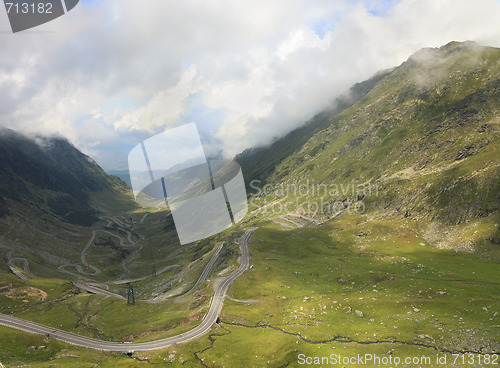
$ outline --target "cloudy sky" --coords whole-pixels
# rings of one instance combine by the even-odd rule
[[[202,135],[206,150],[231,156],[250,146],[264,144],[298,126],[328,105],[354,83],[367,79],[378,70],[398,65],[421,47],[437,47],[452,41],[474,40],[480,44],[500,47],[500,0],[494,0],[270,0],[92,0],[83,0],[71,12],[51,22],[28,31],[12,34],[5,10],[0,8],[0,125],[31,134],[62,135],[107,169],[126,168],[128,152],[139,142],[168,128],[195,121]]]

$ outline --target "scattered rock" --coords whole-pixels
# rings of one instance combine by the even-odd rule
[[[342,278],[343,277],[339,277],[338,276],[337,281],[339,284],[344,284],[348,282],[348,281]]]
[[[75,354],[61,354],[56,357],[60,358],[80,358],[80,356]]]
[[[425,334],[421,334],[417,336],[419,337],[417,338],[424,339],[435,340],[429,335]]]
[[[413,311],[417,313],[421,311],[417,308],[413,308]]]

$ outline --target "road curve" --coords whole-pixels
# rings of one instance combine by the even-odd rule
[[[23,280],[27,280],[31,279],[16,268],[16,267],[10,264],[8,265],[12,273],[16,275],[18,277]]]
[[[24,258],[18,257],[13,257],[9,259],[7,263],[8,265],[12,265],[19,262],[23,264],[23,268],[26,273],[32,275],[30,270],[28,261]]]
[[[88,250],[93,243],[95,239],[97,232],[102,232],[114,237],[118,238],[120,242],[120,246],[127,247],[131,247],[136,244],[131,238],[132,234],[128,231],[124,230],[127,234],[127,239],[129,242],[129,244],[125,244],[125,240],[120,236],[116,234],[110,232],[106,230],[94,230],[90,239],[83,250],[81,254],[81,263],[89,269],[93,270],[92,272],[88,272],[84,271],[80,265],[74,264],[65,264],[58,267],[59,271],[67,273],[87,280],[92,280],[82,276],[66,270],[67,267],[72,267],[76,268],[79,273],[88,276],[94,276],[100,273],[100,270],[96,267],[87,263],[86,254]]]
[[[124,279],[112,281],[110,283],[119,285],[124,284],[140,281],[144,280],[152,276],[149,275],[148,276],[144,276],[139,278],[131,279]],[[179,267],[179,265],[170,265],[165,267],[156,273],[157,276],[171,269]]]
[[[74,286],[80,289],[88,291],[89,293],[102,295],[108,297],[113,297],[121,299],[125,299],[124,297],[118,294],[105,290],[99,288],[91,285],[88,285],[80,283],[73,283]]]
[[[35,276],[31,273],[27,259],[20,257],[14,257],[12,256],[13,250],[8,247],[2,245],[1,248],[4,248],[8,250],[7,255],[7,264],[12,272],[21,279],[25,280],[29,280],[31,278],[26,275],[33,277]],[[15,263],[19,263],[19,262],[23,264],[23,269],[26,274],[24,274],[17,269],[14,265]]]
[[[9,257],[7,264],[12,272],[21,279],[25,280],[29,280],[30,278],[18,270],[14,265],[14,263],[22,262],[23,266],[24,272],[33,277],[32,273],[30,272],[29,265],[28,261],[24,258],[18,257],[12,257],[12,252],[10,251],[7,256]]]
[[[218,286],[212,299],[209,310],[202,320],[201,324],[190,330],[179,335],[148,342],[136,343],[111,342],[89,338],[17,318],[8,315],[0,314],[0,324],[9,327],[25,331],[31,333],[46,335],[71,344],[102,351],[123,352],[127,353],[132,352],[146,351],[165,348],[173,344],[183,343],[202,336],[209,332],[212,326],[217,320],[222,309],[227,290],[231,284],[235,280],[249,268],[249,260],[247,243],[251,233],[256,229],[248,229],[240,240],[241,260],[240,267],[229,276],[225,278]]]

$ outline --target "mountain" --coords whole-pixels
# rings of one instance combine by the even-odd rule
[[[38,276],[60,276],[57,267],[72,260],[79,259],[82,247],[87,243],[94,224],[103,216],[118,212],[125,213],[134,210],[137,206],[126,184],[116,177],[107,175],[92,159],[79,151],[64,138],[28,137],[11,130],[1,130],[0,138],[0,256],[9,260],[17,256],[29,260],[30,269]],[[0,265],[0,270],[11,271],[3,261]]]
[[[479,46],[472,42],[452,42],[440,48],[422,49],[399,66],[357,86],[363,91],[351,98],[351,103],[339,103],[336,108],[322,112],[305,125],[267,147],[247,151],[237,157],[248,181],[257,180],[251,187],[251,195],[254,210],[265,212],[270,208],[278,208],[280,203],[288,204],[281,213],[296,212],[321,220],[332,218],[351,209],[361,207],[360,211],[376,217],[404,217],[429,223],[429,238],[434,238],[443,226],[454,226],[464,234],[462,238],[471,238],[468,244],[485,242],[473,235],[475,227],[489,229],[478,232],[486,237],[486,243],[496,244],[499,240],[498,228],[500,199],[500,157],[499,153],[500,103],[500,49]]]
[[[292,131],[282,138],[275,141],[272,145],[253,147],[244,151],[235,158],[245,169],[245,176],[251,180],[258,180],[265,183],[268,176],[272,174],[282,160],[296,152],[297,148],[302,146],[314,135],[330,125],[330,118],[338,114],[364,97],[367,93],[373,89],[375,85],[389,73],[389,71],[383,71],[378,73],[373,77],[366,81],[356,84],[345,94],[341,96],[327,109],[319,114],[306,124]]]
[[[93,196],[99,193],[108,192],[107,198],[110,202],[123,200],[126,189],[126,184],[116,177],[109,176],[89,157],[80,152],[65,139],[38,137],[33,140],[11,130],[2,130],[0,134],[0,198],[2,205],[1,215],[6,215],[10,212],[8,203],[14,202],[55,216],[66,222],[77,225],[89,226],[96,221],[100,209],[90,203]]]
[[[130,170],[126,169],[124,170],[111,170],[107,171],[107,174],[110,175],[115,176],[119,178],[131,189],[131,183],[129,171]]]
[[[358,84],[332,106],[301,127],[267,147],[250,149],[238,156],[248,187],[250,212],[245,220],[217,236],[180,246],[172,218],[159,206],[135,210],[131,192],[119,179],[106,175],[92,160],[61,139],[36,138],[32,140],[8,130],[0,140],[1,176],[0,257],[7,262],[0,262],[0,312],[84,336],[111,341],[142,342],[180,334],[200,324],[222,276],[230,275],[242,265],[241,245],[248,244],[249,266],[231,285],[212,331],[188,342],[155,351],[119,354],[91,351],[56,341],[51,331],[50,336],[29,335],[0,326],[0,358],[4,364],[74,366],[76,356],[83,365],[121,366],[143,364],[181,366],[276,367],[297,366],[309,362],[340,362],[340,357],[370,355],[393,361],[420,356],[427,366],[466,355],[487,366],[500,351],[499,248],[499,112],[500,50],[467,43],[454,42],[440,48],[421,50],[401,65]],[[77,274],[124,296],[134,292],[136,303],[110,296],[76,291],[70,280]],[[86,259],[97,271],[82,275],[78,268]],[[233,173],[225,168],[213,180],[225,182]],[[36,276],[25,281],[12,273],[13,263],[19,272]],[[132,285],[116,285],[138,277]],[[70,267],[72,274],[61,272],[61,266]],[[103,220],[88,227],[98,215]]]

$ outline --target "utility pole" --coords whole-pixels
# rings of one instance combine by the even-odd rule
[[[127,296],[127,305],[128,305],[132,302],[133,305],[135,305],[135,300],[133,287],[131,283],[128,283],[129,287],[129,288]]]

